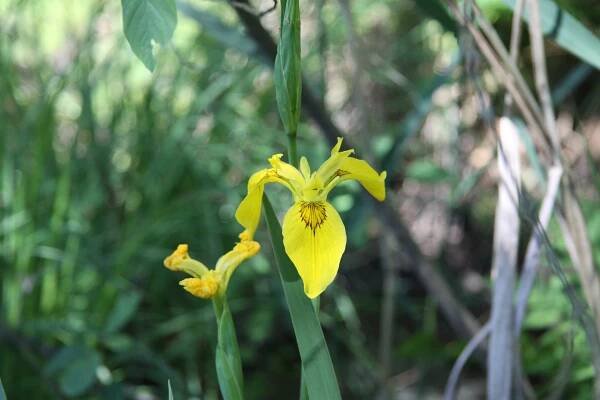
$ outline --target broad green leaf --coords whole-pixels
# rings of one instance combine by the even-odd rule
[[[225,400],[234,400],[243,399],[243,379],[242,368],[238,344],[232,317],[230,310],[226,301],[221,302],[215,299],[215,308],[218,318],[218,341],[216,351],[215,360],[218,380],[220,389]]]
[[[415,180],[430,183],[435,183],[452,179],[452,174],[448,171],[429,160],[419,160],[411,163],[406,170],[406,177]]]
[[[137,310],[141,299],[141,295],[135,291],[131,291],[119,297],[115,306],[108,317],[105,327],[105,332],[110,333],[114,333],[120,330],[131,318]]]
[[[57,376],[60,388],[63,393],[68,396],[77,396],[85,392],[96,381],[96,369],[100,365],[101,359],[100,355],[95,350],[81,346],[69,346],[63,348],[56,353],[45,366],[44,370],[44,374],[50,376]]]
[[[308,393],[308,397],[312,400],[335,400],[341,398],[334,369],[329,352],[317,315],[309,298],[305,295],[302,282],[295,268],[284,251],[281,226],[266,195],[263,202],[267,224],[272,243],[274,254],[284,293],[288,306],[302,363],[304,383]]]
[[[62,392],[68,396],[77,396],[82,394],[93,385],[96,379],[96,370],[100,363],[100,355],[94,350],[87,349],[78,354],[78,357],[63,370],[59,378],[59,384]]]
[[[153,53],[153,47],[155,44],[166,45],[171,38],[177,23],[177,18],[175,0],[122,0],[123,24],[125,35],[133,51],[149,70],[153,71],[156,65]]]
[[[277,55],[275,60],[274,73],[274,81],[278,108],[286,133],[296,133],[300,114],[301,102],[301,57],[300,50],[301,46],[300,41],[300,19],[299,0],[289,0],[282,4],[282,20],[280,40],[277,49]]]
[[[600,69],[600,39],[570,14],[559,7],[551,0],[539,0],[540,15],[543,33],[546,37],[551,39],[564,49],[574,55],[598,69]],[[516,0],[503,0],[510,8],[514,10]],[[522,17],[528,21],[528,14],[526,10]]]

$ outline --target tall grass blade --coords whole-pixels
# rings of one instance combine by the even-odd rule
[[[265,216],[272,244],[278,270],[291,318],[302,363],[303,374],[309,398],[313,400],[336,400],[341,398],[337,380],[327,345],[316,313],[311,302],[304,292],[302,282],[296,270],[284,251],[281,227],[274,211],[266,195],[264,201]]]

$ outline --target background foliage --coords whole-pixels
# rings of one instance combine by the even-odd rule
[[[193,256],[211,265],[240,232],[232,214],[245,191],[245,179],[273,153],[284,151],[287,140],[278,118],[271,71],[260,56],[260,46],[245,35],[232,7],[225,2],[202,0],[179,4],[178,24],[172,42],[161,47],[153,75],[134,56],[124,36],[119,2],[2,0],[0,4],[0,372],[8,399],[80,398],[115,399],[167,398],[169,378],[176,398],[219,398],[213,361],[216,330],[210,306],[177,288],[178,277],[161,267],[162,260],[179,242],[189,242]],[[485,131],[474,83],[481,84],[497,106],[505,94],[481,60],[469,69],[463,62],[475,49],[458,45],[459,27],[437,1],[342,0],[301,3],[304,84],[325,100],[333,120],[361,147],[361,155],[388,171],[390,191],[416,243],[453,287],[455,294],[481,321],[488,318],[495,188],[495,139]],[[323,297],[320,315],[344,398],[364,400],[389,391],[401,398],[439,398],[451,366],[465,343],[450,328],[413,270],[398,262],[399,249],[373,215],[376,211],[353,185],[335,190],[332,200],[345,220],[350,242],[336,282]],[[264,245],[261,254],[238,270],[228,292],[243,356],[247,398],[294,398],[298,391],[300,368],[293,333],[269,246]],[[521,343],[525,369],[539,397],[546,398],[564,384],[567,398],[589,398],[594,377],[588,346],[559,280],[544,261],[532,295]],[[548,41],[547,60],[567,162],[574,170],[597,265],[600,261],[600,210],[598,206],[600,152],[598,111],[600,104],[598,72]],[[299,126],[298,151],[318,163],[329,151],[317,127],[305,117]],[[468,365],[461,398],[478,398],[484,392],[485,362],[476,358]],[[599,33],[600,14],[583,0],[558,2],[592,32]],[[481,1],[480,5],[507,43],[512,12],[499,1]],[[539,199],[538,160],[530,144],[524,182],[534,210]],[[568,277],[577,285],[555,220],[548,234]],[[272,12],[261,19],[276,38],[280,14]],[[523,41],[521,66],[530,80],[529,42]],[[288,194],[274,189],[275,210]],[[253,2],[259,11],[271,7],[271,2]],[[266,244],[265,230],[257,235]]]

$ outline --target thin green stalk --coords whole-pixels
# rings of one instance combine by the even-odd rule
[[[297,150],[296,137],[297,139],[297,134],[294,130],[294,132],[290,132],[287,134],[288,140],[288,160],[290,164],[297,167],[298,165]]]

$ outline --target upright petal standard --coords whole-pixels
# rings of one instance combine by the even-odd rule
[[[248,184],[248,192],[236,211],[236,219],[246,229],[243,233],[252,239],[260,220],[264,187],[268,183],[279,183],[292,191],[294,203],[285,215],[283,223],[283,238],[285,250],[302,278],[306,295],[311,298],[319,296],[333,280],[337,273],[346,244],[346,234],[344,225],[338,213],[327,200],[328,193],[339,183],[349,180],[356,180],[372,195],[381,202],[385,199],[385,185],[386,171],[378,174],[366,161],[351,157],[353,150],[340,151],[342,139],[338,138],[337,144],[333,147],[330,157],[313,173],[308,162],[303,156],[300,162],[300,170],[281,160],[282,154],[273,155],[269,160],[271,167],[254,173],[250,178]]]

